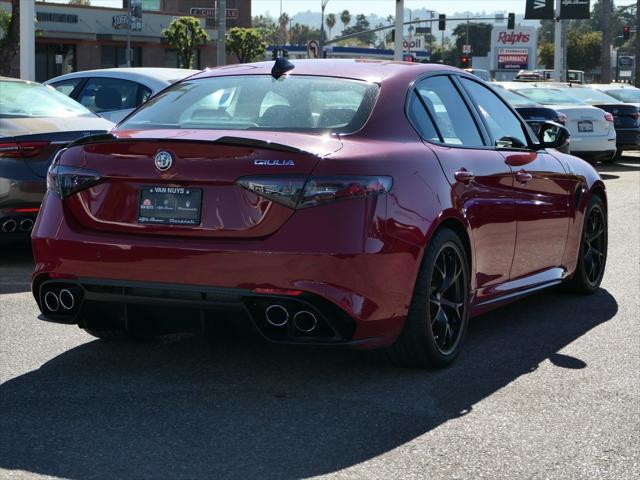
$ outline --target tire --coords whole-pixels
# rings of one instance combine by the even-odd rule
[[[406,321],[402,332],[396,341],[387,351],[389,357],[392,362],[402,367],[442,368],[450,365],[460,352],[468,324],[469,298],[469,264],[462,241],[453,231],[445,228],[437,231],[425,253],[420,267]]]
[[[623,152],[622,148],[618,148],[614,154],[610,157],[605,158],[601,160],[601,163],[606,164],[608,164],[616,162],[621,160],[622,158]]]
[[[598,290],[604,274],[607,256],[608,238],[608,232],[607,215],[603,200],[597,195],[592,195],[585,212],[577,263],[576,270],[573,276],[566,284],[567,290],[581,294],[591,294]],[[596,235],[601,229],[601,235],[597,238]],[[600,222],[599,224],[593,222]]]

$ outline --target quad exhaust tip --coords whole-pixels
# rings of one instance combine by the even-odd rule
[[[50,312],[54,313],[60,310],[69,311],[73,310],[76,304],[76,297],[71,289],[64,288],[57,293],[51,290],[46,292],[44,296],[44,303],[46,307]]]
[[[266,309],[265,314],[266,319],[269,324],[275,327],[280,327],[284,326],[289,322],[290,316],[288,311],[285,307],[275,304],[270,306]]]
[[[21,232],[28,232],[32,230],[34,223],[33,219],[27,218],[21,221],[19,225],[19,228]]]
[[[2,223],[2,224],[0,228],[4,233],[11,233],[15,232],[18,227],[18,225],[16,221],[12,219],[9,219]]]
[[[295,326],[298,331],[305,333],[309,333],[313,331],[318,325],[317,317],[311,312],[304,310],[296,313],[293,320]]]
[[[44,301],[45,305],[49,311],[53,312],[57,312],[60,306],[60,302],[58,297],[54,292],[50,291],[44,295]]]

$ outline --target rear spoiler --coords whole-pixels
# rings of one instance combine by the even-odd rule
[[[101,134],[85,136],[69,144],[67,148],[78,146],[101,143],[126,142],[167,141],[175,142],[208,143],[231,146],[241,146],[295,153],[305,153],[314,155],[318,154],[297,147],[269,141],[258,139],[243,137],[227,136],[214,140],[170,139],[164,138],[156,138],[134,139],[129,138],[123,139],[118,137],[111,133]]]

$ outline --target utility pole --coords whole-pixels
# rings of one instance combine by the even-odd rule
[[[20,31],[19,35],[20,39],[19,53],[20,73],[21,78],[27,80],[35,80],[35,0],[20,0],[20,10],[19,25]]]
[[[563,34],[563,20],[561,20],[561,0],[556,0],[555,11],[554,45],[554,80],[563,82],[565,69],[565,62],[566,54],[564,49]]]
[[[320,58],[324,58],[324,16],[326,5],[328,4],[329,0],[321,0],[321,27],[320,31],[319,52]]]
[[[132,65],[131,52],[131,22],[132,18],[131,11],[131,0],[127,1],[127,39],[125,57],[127,66],[129,69]],[[117,64],[117,58],[116,61]]]
[[[612,5],[611,0],[602,0],[603,16],[603,33],[602,31],[603,38],[602,57],[601,62],[602,66],[601,81],[603,83],[611,83],[611,49],[612,43],[611,20]]]
[[[217,47],[217,53],[216,58],[217,62],[217,66],[222,66],[226,64],[226,50],[225,46],[226,26],[226,0],[217,0],[217,14],[218,18],[217,39],[216,45]]]
[[[640,0],[637,0],[636,19],[636,45],[635,52],[636,50],[635,61],[635,86],[640,88]]]
[[[404,29],[404,0],[396,0],[395,25],[394,59],[396,61],[401,61],[403,53]]]

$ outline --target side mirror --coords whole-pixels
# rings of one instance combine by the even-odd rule
[[[568,129],[562,125],[555,122],[545,121],[540,127],[538,134],[541,148],[553,148],[564,153],[569,153],[570,137],[570,133]]]

